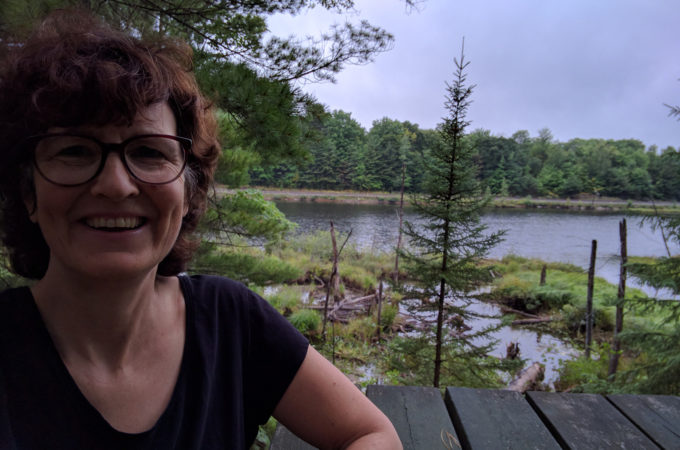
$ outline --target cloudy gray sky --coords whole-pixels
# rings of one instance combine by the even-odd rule
[[[365,19],[391,32],[396,37],[393,49],[377,56],[375,62],[362,66],[350,66],[337,76],[337,83],[307,84],[301,87],[331,109],[343,109],[368,129],[373,121],[384,117],[417,123],[422,128],[434,128],[445,114],[443,105],[446,81],[451,80],[454,69],[453,58],[459,56],[461,41],[464,36],[466,58],[470,61],[468,81],[477,85],[469,113],[472,129],[483,128],[497,135],[510,136],[517,130],[528,130],[533,137],[544,127],[550,129],[555,139],[563,142],[573,138],[638,139],[648,145],[680,147],[680,122],[670,117],[664,103],[680,105],[680,0],[427,0],[420,4],[419,10],[408,13],[400,0],[357,0],[355,14],[339,15],[317,10],[295,17],[275,17],[269,23],[271,31],[279,35],[317,35],[332,23]]]

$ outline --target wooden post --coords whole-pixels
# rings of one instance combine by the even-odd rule
[[[402,177],[400,197],[400,204],[398,213],[399,219],[398,239],[397,243],[395,259],[395,264],[394,275],[395,285],[398,286],[399,284],[399,252],[401,248],[402,240],[403,214],[404,193],[405,181],[405,162],[402,165]]]
[[[381,339],[381,315],[382,309],[383,287],[383,276],[381,275],[379,282],[379,287],[377,301],[377,336],[379,342]]]
[[[335,304],[337,302],[342,299],[339,294],[340,277],[338,271],[338,262],[339,256],[352,234],[352,230],[351,228],[345,240],[338,251],[333,221],[330,221],[330,229],[333,251],[333,264],[331,273],[327,287],[324,308],[322,334],[322,338],[325,342],[326,332],[326,327],[328,319],[328,304],[332,293]]]
[[[625,294],[627,271],[626,265],[627,263],[627,232],[626,221],[624,217],[619,223],[620,244],[621,248],[620,276],[617,295],[616,320],[612,346],[609,363],[608,377],[612,377],[616,373],[620,356],[621,344],[619,335],[623,327],[623,305]]]
[[[586,332],[585,351],[585,355],[588,359],[590,356],[590,349],[592,340],[593,312],[592,302],[594,279],[597,245],[597,240],[592,240],[590,263],[588,275],[587,297],[586,320]]]
[[[337,246],[336,242],[334,229],[334,225],[332,221],[330,221],[330,230],[333,249],[333,262],[331,274],[328,283],[326,287],[326,296],[324,304],[324,308],[322,332],[322,337],[325,342],[326,333],[326,329],[328,318],[328,308],[329,300],[332,293],[335,298],[335,292],[334,288],[336,287],[335,279],[337,278]]]
[[[330,225],[330,231],[332,243],[333,255],[333,260],[332,271],[330,281],[331,288],[333,300],[334,304],[338,302],[340,299],[339,295],[340,279],[338,272],[338,258],[339,254],[336,239],[335,231],[333,222],[331,220]]]
[[[546,276],[547,266],[545,263],[542,267],[540,277],[540,286],[546,285],[545,284],[546,280]]]

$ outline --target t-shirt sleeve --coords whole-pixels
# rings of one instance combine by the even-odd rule
[[[296,329],[268,303],[264,299],[251,292],[248,348],[246,366],[247,375],[244,381],[246,389],[244,401],[248,402],[252,401],[261,407],[250,409],[256,413],[250,419],[261,425],[266,422],[295,376],[307,353],[309,343],[305,337]]]
[[[194,324],[190,329],[195,331],[196,352],[199,356],[192,359],[192,364],[200,365],[198,372],[205,372],[213,386],[206,395],[212,401],[222,401],[233,402],[233,412],[230,406],[222,408],[231,411],[224,413],[223,420],[242,423],[248,443],[254,439],[258,424],[266,422],[295,376],[307,353],[309,343],[306,338],[266,301],[240,283],[222,277],[195,275],[190,277],[180,277],[188,304],[187,320]]]

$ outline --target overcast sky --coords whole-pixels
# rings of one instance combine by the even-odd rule
[[[375,62],[362,66],[350,66],[337,76],[337,83],[307,84],[301,87],[331,110],[340,109],[348,112],[368,130],[373,121],[383,117],[416,123],[422,128],[434,128],[445,114],[443,107],[446,81],[451,81],[454,69],[453,58],[460,55],[461,40],[464,36],[466,57],[470,62],[467,80],[476,86],[468,117],[472,122],[471,129],[484,128],[496,135],[511,136],[516,130],[528,130],[532,137],[542,128],[550,129],[555,139],[564,142],[574,138],[639,139],[647,146],[655,144],[660,148],[680,146],[680,122],[670,117],[664,103],[680,105],[680,0],[425,0],[417,11],[407,13],[402,0],[356,0],[357,13],[344,16],[317,10],[295,17],[275,17],[269,23],[271,31],[279,35],[317,35],[332,23],[366,19],[396,36],[393,49],[377,56]]]

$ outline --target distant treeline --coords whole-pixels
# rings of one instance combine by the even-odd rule
[[[565,143],[554,140],[549,130],[543,128],[535,138],[526,131],[518,131],[510,137],[495,136],[488,130],[478,130],[466,136],[465,144],[474,147],[479,177],[491,194],[505,196],[547,196],[568,197],[583,193],[623,198],[680,200],[680,152],[672,147],[660,150],[654,146],[647,148],[638,140],[573,139]],[[285,188],[309,188],[313,189],[398,191],[401,186],[403,165],[405,168],[405,186],[408,191],[420,191],[428,169],[428,153],[439,143],[436,130],[421,129],[415,124],[385,118],[375,121],[368,132],[347,112],[335,111],[319,122],[316,138],[307,142],[309,157],[303,162],[254,168],[250,174],[252,184]]]

